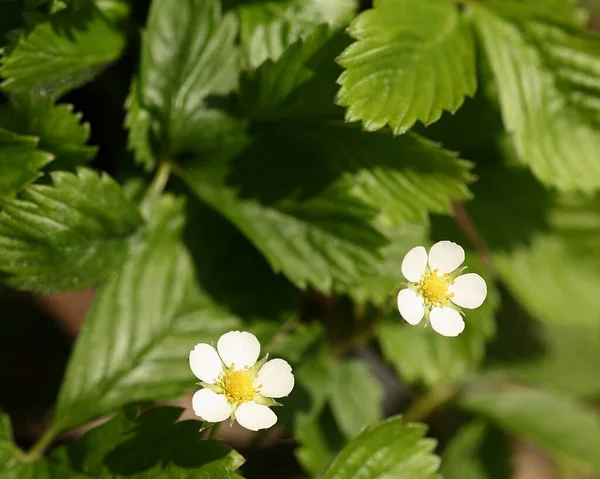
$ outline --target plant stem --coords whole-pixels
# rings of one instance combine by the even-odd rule
[[[142,212],[146,217],[152,203],[163,191],[168,181],[172,167],[169,162],[162,162],[159,167],[152,182],[147,190],[141,203],[141,208]]]
[[[440,407],[454,397],[455,392],[450,386],[440,385],[428,394],[417,399],[406,411],[403,416],[404,422],[412,422],[421,421],[427,418],[432,412]]]
[[[33,462],[41,458],[44,454],[46,450],[51,444],[59,433],[60,433],[60,429],[53,426],[49,427],[33,446],[30,450],[23,454],[22,460],[26,462]]]

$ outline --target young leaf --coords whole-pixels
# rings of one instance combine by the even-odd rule
[[[55,105],[50,99],[37,99],[32,95],[24,95],[14,99],[10,105],[0,108],[0,126],[15,133],[39,137],[38,148],[52,153],[55,157],[52,167],[54,169],[62,169],[89,162],[95,156],[97,148],[86,145],[90,134],[89,124],[80,122],[82,115],[78,113],[73,113],[72,105],[66,104]]]
[[[324,479],[353,479],[359,477],[366,479],[374,479],[384,477],[418,477],[422,479],[432,479],[440,477],[435,473],[440,463],[439,458],[432,453],[436,442],[432,439],[424,438],[426,427],[420,424],[404,424],[399,417],[393,417],[368,428],[342,450],[327,470],[319,478]]]
[[[38,140],[32,137],[19,136],[11,132],[0,127],[0,198],[10,197],[35,180],[40,176],[39,170],[54,159],[53,155],[43,151],[37,150]]]
[[[194,271],[188,254],[181,244],[180,236],[184,218],[181,212],[182,203],[168,197],[160,201],[153,214],[154,221],[148,227],[141,242],[120,272],[113,275],[100,289],[80,334],[69,364],[59,397],[54,424],[61,430],[68,429],[130,403],[171,398],[194,386],[194,379],[187,362],[189,352],[196,343],[213,341],[221,334],[239,326],[239,319],[215,305],[194,281]]]
[[[383,415],[382,409],[383,391],[381,386],[368,369],[364,362],[355,360],[341,363],[337,366],[331,387],[330,400],[332,412],[342,432],[349,438],[354,438],[366,427],[378,421]]]
[[[277,61],[267,60],[256,71],[244,74],[241,81],[241,104],[249,118],[264,120],[272,120],[289,117],[314,117],[343,118],[343,110],[332,103],[337,89],[335,81],[342,69],[334,63],[334,57],[349,44],[347,38],[342,32],[332,33],[325,24],[317,27],[303,39],[299,39],[283,52],[282,56]]]
[[[505,128],[513,135],[518,156],[543,183],[567,190],[593,191],[600,188],[600,166],[596,153],[600,147],[600,87],[597,81],[600,70],[600,37],[552,21],[512,2],[493,3],[484,5],[472,5],[474,17],[498,86]]]
[[[149,410],[136,418],[134,411],[122,412],[110,421],[87,432],[84,436],[53,453],[53,458],[75,470],[93,477],[130,478],[166,477],[189,478],[212,478],[233,479],[242,478],[234,472],[243,464],[244,460],[238,453],[217,441],[201,439],[202,422],[193,420],[177,421],[183,410],[175,407],[162,407]]]
[[[274,2],[270,0],[261,0],[244,3],[238,7],[240,22],[240,40],[246,63],[251,69],[255,69],[267,59],[276,61],[288,46],[309,34],[318,25],[329,24],[334,30],[347,25],[354,16],[359,4],[356,0],[289,0]]]
[[[83,12],[62,11],[35,25],[31,31],[21,35],[16,44],[2,60],[0,76],[5,78],[2,87],[7,91],[13,93],[21,93],[29,91],[41,97],[57,98],[67,92],[88,82],[111,62],[117,59],[125,45],[124,35],[118,28],[109,22],[97,8],[92,6]]]
[[[125,104],[127,112],[125,119],[125,126],[129,131],[127,146],[130,151],[132,151],[136,162],[144,167],[146,171],[152,170],[156,163],[156,158],[151,141],[150,130],[152,119],[150,112],[144,109],[141,104],[138,81],[135,77],[131,84],[130,91]]]
[[[461,401],[462,406],[475,413],[486,417],[508,431],[536,444],[547,451],[551,456],[573,462],[600,473],[600,459],[597,453],[600,447],[600,418],[594,410],[567,396],[553,392],[501,385],[497,387],[493,384],[474,384],[472,389],[467,390]]]
[[[337,104],[347,107],[346,116],[347,121],[362,121],[366,130],[373,131],[389,125],[396,135],[404,133],[418,120],[426,124],[436,121],[444,110],[455,111],[462,105],[465,96],[472,96],[476,91],[475,52],[471,29],[452,2],[445,0],[422,0],[418,2],[407,0],[375,0],[373,9],[361,13],[351,24],[348,31],[357,41],[344,51],[337,61],[345,69],[338,81],[341,87],[337,96]]]
[[[221,146],[237,140],[241,122],[214,107],[225,103],[226,95],[236,90],[238,81],[239,56],[234,42],[237,34],[236,18],[230,12],[222,17],[219,2],[191,0],[157,0],[152,3],[146,31],[143,36],[140,72],[129,99],[130,114],[128,122],[132,129],[130,145],[139,150],[136,156],[148,166],[150,162],[147,151],[150,137],[156,146],[157,156],[171,156],[192,151],[200,151],[215,145]],[[148,111],[154,121],[150,122],[144,115],[141,109]],[[152,130],[143,135],[144,130],[151,125]],[[147,137],[148,141],[142,141],[143,136]],[[138,98],[133,97],[137,90]]]
[[[127,201],[119,185],[106,174],[99,175],[91,170],[80,168],[76,174],[61,172],[51,173],[53,185],[32,185],[25,190],[19,199],[3,199],[0,214],[0,270],[4,273],[6,282],[16,288],[39,292],[76,290],[100,283],[109,274],[119,269],[127,256],[131,237],[142,223],[142,219],[136,207]]]

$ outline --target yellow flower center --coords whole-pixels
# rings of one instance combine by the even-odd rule
[[[449,286],[455,282],[448,277],[448,273],[438,277],[437,270],[431,271],[428,269],[419,282],[418,288],[418,292],[424,299],[425,304],[429,306],[434,306],[442,304],[447,304],[449,299],[455,295],[448,292]]]
[[[227,370],[223,375],[220,381],[220,385],[229,402],[239,404],[244,402],[253,400],[256,394],[254,387],[254,376],[249,370]]]

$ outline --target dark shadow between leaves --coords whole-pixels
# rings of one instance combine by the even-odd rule
[[[521,363],[534,360],[545,354],[542,332],[540,325],[524,311],[500,283],[499,288],[501,295],[501,308],[497,315],[503,321],[498,321],[496,336],[487,346],[486,363],[495,365]]]
[[[195,199],[190,195],[186,207],[187,220],[183,236],[186,245],[194,261],[198,279],[202,286],[214,299],[233,312],[247,319],[258,317],[269,318],[279,318],[296,309],[299,299],[299,292],[284,276],[275,274],[264,258],[248,240],[240,232],[221,216]]]
[[[138,418],[139,425],[133,432],[133,437],[117,446],[104,459],[104,463],[111,473],[123,475],[133,475],[147,470],[157,466],[163,469],[169,465],[173,465],[186,469],[198,468],[227,457],[231,450],[219,442],[211,440],[203,440],[201,449],[198,444],[200,437],[199,427],[201,423],[197,421],[191,420],[173,423],[180,415],[182,409],[176,408],[159,408],[149,411]]]
[[[284,198],[295,197],[301,200],[309,198],[323,191],[345,175],[352,175],[364,169],[372,172],[385,171],[424,175],[451,172],[457,174],[455,165],[449,161],[447,155],[436,150],[424,148],[422,141],[410,134],[395,138],[387,131],[367,133],[361,131],[359,125],[350,125],[335,121],[318,123],[299,120],[290,120],[282,123],[255,124],[250,132],[254,140],[235,160],[227,181],[244,197],[255,198],[266,204],[273,203]]]
[[[516,247],[530,244],[532,237],[549,229],[548,215],[553,202],[552,193],[547,190],[536,180],[528,169],[500,167],[489,165],[479,165],[473,172],[479,179],[470,187],[477,201],[466,202],[465,207],[470,220],[486,245],[492,253],[510,251]],[[449,217],[433,216],[432,221],[432,236],[433,240],[454,239],[465,244],[471,243],[459,229],[454,219]]]

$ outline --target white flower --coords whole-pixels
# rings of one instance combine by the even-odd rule
[[[428,254],[423,246],[418,246],[410,250],[403,259],[401,270],[409,282],[408,288],[400,291],[397,299],[399,312],[410,325],[417,325],[425,316],[429,321],[433,329],[441,335],[455,337],[464,330],[465,324],[461,316],[461,307],[471,309],[479,307],[486,298],[487,290],[485,280],[476,273],[460,274],[465,268],[459,268],[466,257],[463,248],[457,244],[449,241],[440,241],[432,246]]]
[[[211,345],[204,343],[197,344],[190,353],[189,360],[191,370],[201,381],[203,388],[194,394],[192,404],[195,414],[208,422],[219,422],[228,418],[235,419],[245,428],[255,431],[269,428],[277,422],[277,416],[268,406],[279,405],[274,399],[287,396],[294,388],[294,378],[291,366],[282,359],[267,360],[267,356],[257,362],[260,352],[260,343],[254,335],[248,332],[232,331],[220,337],[217,343],[217,350]]]

